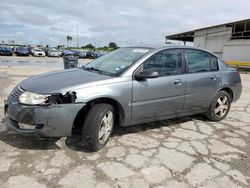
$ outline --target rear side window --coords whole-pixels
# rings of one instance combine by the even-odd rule
[[[218,65],[218,60],[215,56],[211,55],[210,54],[211,67],[211,71],[215,71],[219,70]]]
[[[217,71],[219,70],[218,62],[218,58],[215,56],[209,53],[197,50],[186,50],[186,52],[188,71],[189,73],[200,72]]]
[[[188,67],[188,72],[190,73],[201,72],[205,72],[210,71],[210,55],[207,53],[202,51],[194,50],[186,50],[186,54]]]

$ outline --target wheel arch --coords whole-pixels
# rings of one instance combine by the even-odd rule
[[[88,101],[84,107],[78,112],[74,120],[73,126],[72,129],[72,133],[78,134],[81,133],[82,127],[83,129],[83,124],[89,111],[95,104],[102,103],[106,103],[112,105],[114,109],[115,117],[115,126],[122,126],[124,123],[125,118],[125,114],[124,110],[122,106],[119,102],[114,99],[107,97],[103,97],[94,99]]]
[[[222,88],[217,92],[221,91],[225,91],[230,95],[231,99],[232,102],[234,98],[233,90],[231,88],[227,87],[224,87]]]

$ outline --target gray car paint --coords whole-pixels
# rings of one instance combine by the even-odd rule
[[[83,84],[95,82],[96,81],[110,79],[110,77],[108,76],[98,74],[91,72],[84,71],[80,69],[69,69],[67,70],[56,71],[52,72],[38,75],[30,77],[30,78],[25,80],[20,83],[21,88],[25,90],[30,91],[37,93],[49,94],[54,93],[66,93],[67,91],[81,87]]]
[[[144,81],[138,81],[133,78],[134,73],[145,60],[154,54],[162,50],[171,49],[198,49],[196,48],[181,46],[171,46],[152,49],[135,63],[121,75],[118,77],[110,77],[93,72],[89,72],[81,69],[74,69],[54,72],[31,77],[20,84],[21,88],[28,91],[36,93],[47,94],[60,93],[64,94],[69,91],[75,91],[77,98],[74,104],[65,104],[45,106],[32,106],[22,105],[17,102],[8,104],[8,116],[18,122],[30,124],[45,124],[44,128],[40,129],[35,129],[32,133],[36,132],[44,136],[70,136],[74,119],[79,111],[91,100],[99,98],[108,98],[117,101],[121,106],[124,112],[124,124],[121,126],[127,126],[140,123],[182,116],[206,111],[212,99],[221,88],[228,87],[233,91],[235,101],[239,98],[242,89],[240,77],[235,69],[229,68],[221,62],[219,63],[220,71],[214,72],[196,73],[190,74],[184,73],[180,75],[161,77]],[[15,127],[14,128],[12,123],[11,127],[16,131],[22,134],[29,133]],[[182,84],[177,86],[173,83],[176,79],[180,79]],[[27,113],[32,120],[26,120]],[[216,80],[211,80],[211,76],[215,76]]]
[[[174,75],[172,76],[160,77],[153,79],[149,79],[141,81],[133,80],[133,91],[132,110],[132,114],[133,120],[148,119],[157,119],[158,116],[164,116],[176,114],[181,113],[184,103],[186,84],[186,75]],[[175,85],[175,80],[181,80],[181,83]]]
[[[199,112],[208,110],[209,105],[216,94],[218,89],[221,88],[221,76],[219,71],[216,71],[212,72],[205,72],[186,74],[187,82],[187,84],[185,98],[185,106],[183,110],[183,112],[189,112],[191,111],[195,113],[195,112]]]

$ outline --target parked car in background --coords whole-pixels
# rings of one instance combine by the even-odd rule
[[[5,46],[0,46],[0,55],[11,56],[13,55],[13,51],[12,48]]]
[[[32,51],[33,47],[29,46],[28,45],[29,54],[32,55]]]
[[[20,48],[16,48],[16,52],[15,52],[17,56],[29,56],[29,49],[26,47],[18,47]]]
[[[39,48],[33,48],[31,51],[33,56],[40,57],[45,57],[45,52]]]
[[[60,49],[57,51],[59,51],[61,58],[64,54],[63,51],[64,53],[64,49]]]
[[[94,59],[97,58],[97,54],[93,51],[90,51],[86,52],[86,58],[90,59]]]
[[[63,55],[76,55],[74,51],[70,50],[64,50],[63,53]]]
[[[48,49],[46,55],[49,57],[60,57],[60,52],[54,48],[50,48],[52,49]]]
[[[242,91],[241,78],[237,69],[229,67],[219,58],[214,54],[206,50],[184,46],[169,46],[160,48],[142,47],[132,47],[120,48],[101,57],[91,62],[81,69],[63,70],[30,77],[18,84],[10,94],[5,104],[4,110],[7,114],[8,127],[21,134],[36,136],[69,136],[76,132],[82,135],[82,145],[95,151],[103,148],[108,141],[114,126],[127,126],[161,120],[197,114],[205,114],[210,121],[221,121],[227,116],[232,102],[238,101]],[[27,126],[22,127],[23,123]]]
[[[45,53],[46,55],[47,53],[50,49],[53,49],[48,47],[44,47],[39,49],[43,50]]]
[[[80,58],[86,58],[86,51],[83,51],[77,50],[75,54]]]
[[[77,50],[67,50],[70,51],[74,54],[72,55],[79,56],[77,54]]]
[[[97,58],[102,56],[108,53],[105,51],[95,51]]]
[[[90,51],[86,52],[86,58],[93,59],[95,59],[102,56],[103,55],[107,54],[107,52],[103,51]]]

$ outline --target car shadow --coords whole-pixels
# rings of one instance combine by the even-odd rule
[[[55,138],[42,138],[26,136],[20,135],[10,132],[7,130],[5,131],[1,131],[0,134],[0,141],[1,141],[11,146],[20,149],[41,150],[62,149],[55,143],[60,139],[59,137]],[[193,116],[178,118],[167,120],[141,124],[127,127],[115,127],[111,136],[112,138],[122,136],[127,134],[143,132],[146,131],[163,127],[168,127],[177,125],[192,120],[197,119],[195,120],[208,121],[203,116],[195,115]],[[74,135],[65,139],[65,145],[69,148],[76,151],[87,152],[85,153],[93,152],[83,147],[81,143],[81,136],[79,135]],[[4,122],[4,121],[0,123],[1,125],[0,124],[1,127]]]
[[[156,129],[164,127],[178,126],[178,124],[187,122],[188,121],[196,119],[195,120],[207,121],[207,119],[200,115],[192,115],[194,116],[189,116],[185,117],[177,118],[166,120],[152,122],[148,123],[140,124],[132,126],[126,127],[115,127],[114,131],[113,132],[112,137],[120,136],[132,133],[144,132],[145,131]]]
[[[176,125],[178,126],[178,124],[188,122],[186,121],[194,120],[207,121],[207,119],[200,115],[194,115],[192,116],[184,117],[166,120],[153,122],[149,123],[140,124],[127,127],[118,127],[120,126],[115,127],[111,136],[111,138],[118,137],[128,134],[135,133],[143,132],[163,127],[168,127]],[[75,135],[71,137],[67,137],[65,141],[66,146],[73,150],[77,151],[88,152],[92,152],[81,145],[81,136],[79,135]]]
[[[9,133],[9,131],[5,131],[0,133],[0,141],[1,141],[13,147],[20,149],[40,150],[59,149],[61,148],[55,143],[61,138],[43,138],[31,137],[20,135],[13,133]]]
[[[60,149],[60,147],[55,143],[61,138],[42,138],[32,137],[20,135],[8,130],[1,130],[0,133],[0,141],[1,141],[9,145],[18,149],[19,149],[41,150],[58,149]],[[4,127],[6,127],[4,118],[3,117],[0,123],[1,128]]]

